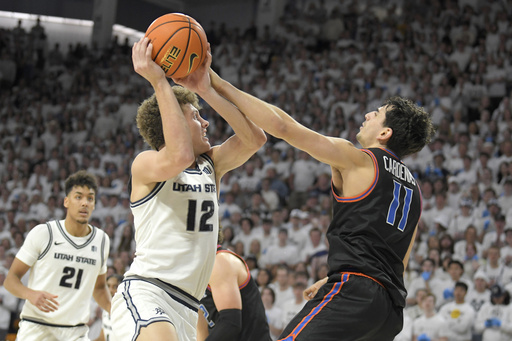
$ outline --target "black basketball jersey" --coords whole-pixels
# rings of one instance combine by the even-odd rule
[[[242,303],[242,329],[237,340],[244,341],[271,341],[269,329],[264,307],[261,299],[260,292],[254,280],[251,275],[247,265],[242,257],[233,252],[218,245],[217,249],[217,253],[222,252],[227,252],[233,254],[243,262],[247,270],[248,275],[247,279],[243,284],[239,286]],[[204,313],[208,321],[209,329],[214,328],[219,315],[214,303],[210,288],[208,287],[203,298],[200,302]]]
[[[396,155],[386,149],[373,148],[362,150],[373,158],[375,174],[374,180],[370,187],[358,196],[352,197],[340,197],[333,189],[333,218],[327,233],[327,237],[330,245],[329,250],[328,262],[331,274],[347,271],[359,272],[372,277],[381,283],[388,291],[394,303],[400,306],[405,306],[405,298],[407,293],[403,281],[403,275],[404,269],[403,262],[421,214],[422,201],[419,186],[409,170]]]

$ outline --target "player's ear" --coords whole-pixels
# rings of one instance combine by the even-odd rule
[[[64,199],[63,206],[66,208],[70,207],[69,206],[69,198],[66,196]]]
[[[393,131],[392,129],[388,127],[384,127],[381,131],[377,137],[377,140],[382,144],[386,144],[387,142],[391,137],[393,133]]]

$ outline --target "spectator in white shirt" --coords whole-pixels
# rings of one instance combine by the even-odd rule
[[[283,263],[292,266],[299,262],[300,260],[298,256],[299,252],[298,248],[294,245],[288,244],[288,230],[285,228],[281,228],[278,233],[278,240],[277,244],[269,246],[260,259],[260,266],[270,266]]]
[[[317,254],[327,252],[327,247],[323,240],[323,234],[321,230],[317,227],[313,227],[309,232],[309,238],[304,248],[301,253],[302,260],[309,264],[313,256]]]
[[[488,283],[489,279],[483,271],[477,271],[472,279],[474,284],[473,289],[469,289],[465,299],[473,308],[477,314],[484,303],[490,302],[490,291],[488,287]]]
[[[443,297],[443,292],[445,288],[445,282],[436,276],[436,270],[434,260],[427,258],[422,261],[421,266],[421,272],[420,276],[412,280],[410,285],[407,289],[408,293],[407,298],[407,304],[416,304],[416,299],[415,294],[418,289],[424,288],[435,295],[437,302],[441,302]]]
[[[509,283],[504,281],[509,280],[509,275],[511,270],[507,267],[501,262],[500,253],[500,248],[495,245],[491,245],[487,251],[487,263],[479,269],[484,272],[489,279],[489,285],[491,286],[497,283],[502,284]]]
[[[252,219],[248,218],[242,218],[240,221],[241,230],[236,234],[233,240],[233,244],[236,244],[238,242],[242,242],[244,246],[244,254],[246,255],[250,254],[250,245],[252,241],[255,237],[253,231],[253,223]]]
[[[508,227],[504,230],[505,238],[505,244],[501,249],[501,257],[503,261],[506,265],[510,267],[512,264],[512,227]]]
[[[464,238],[468,226],[472,225],[477,224],[477,220],[472,213],[472,200],[468,198],[464,198],[460,200],[459,206],[454,215],[450,223],[448,229],[448,233],[456,240],[454,241],[459,241]]]
[[[501,214],[497,214],[494,219],[494,231],[487,230],[483,238],[482,245],[483,249],[486,250],[492,245],[497,245],[495,246],[501,247],[505,245],[505,235],[504,231],[506,226],[506,220],[505,216]]]
[[[453,294],[454,298],[454,301],[447,303],[441,307],[439,314],[448,322],[445,326],[447,330],[443,331],[450,341],[471,341],[472,337],[472,328],[475,316],[475,312],[471,305],[465,302],[465,297],[469,288],[465,282],[456,282]]]
[[[475,332],[482,335],[482,341],[504,341],[509,340],[512,335],[507,332],[510,327],[503,318],[507,317],[506,311],[510,309],[509,302],[510,304],[510,294],[500,285],[496,284],[491,287],[491,302],[484,304],[478,312],[475,322]]]
[[[262,254],[266,253],[271,245],[275,245],[278,233],[278,229],[272,225],[272,220],[266,218],[262,220],[262,225],[254,228],[253,233],[254,237],[260,241],[261,251]]]
[[[265,308],[265,312],[266,314],[272,340],[276,341],[283,329],[282,320],[282,312],[280,308],[275,305],[275,294],[273,289],[268,287],[262,288],[261,295],[262,301]]]
[[[432,293],[428,293],[422,301],[423,315],[422,315],[413,321],[413,340],[418,341],[448,341],[447,335],[444,335],[446,328],[446,322],[442,316],[436,313],[435,307],[436,303],[436,298]]]
[[[306,301],[303,296],[303,292],[307,287],[306,283],[300,281],[296,281],[292,286],[293,294],[293,298],[283,302],[282,309],[282,325],[286,326],[298,312],[300,312],[306,303]]]
[[[288,239],[290,243],[296,246],[299,250],[303,250],[309,238],[308,235],[308,231],[303,224],[302,221],[308,214],[307,212],[304,212],[299,209],[293,209],[290,214],[289,221],[286,227],[288,228],[288,235],[289,235]]]
[[[290,282],[290,268],[286,265],[282,264],[277,267],[276,272],[276,276],[275,281],[268,285],[274,290],[275,296],[275,300],[274,305],[282,309],[284,302],[288,301],[293,298],[293,291]]]

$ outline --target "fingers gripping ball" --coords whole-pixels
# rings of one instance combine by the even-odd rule
[[[196,70],[199,65],[204,61],[207,52],[208,44],[206,34],[201,25],[193,18],[184,14],[178,13],[171,13],[162,16],[153,21],[146,31],[145,36],[148,37],[153,45],[152,58],[164,71],[167,77],[182,78]]]

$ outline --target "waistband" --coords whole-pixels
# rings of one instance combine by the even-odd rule
[[[350,276],[352,275],[360,277],[364,277],[369,279],[375,282],[385,289],[386,289],[384,285],[381,282],[374,278],[368,275],[362,273],[356,272],[348,272],[342,271],[344,272],[341,272],[331,275],[329,279],[332,277],[333,277],[337,280],[335,281],[340,281],[345,275],[348,276],[348,277],[343,280],[345,281],[349,280]],[[338,280],[338,276],[341,276],[340,280],[339,278]]]
[[[197,312],[199,308],[199,302],[196,298],[177,287],[165,282],[155,278],[147,278],[135,275],[131,275],[126,277],[123,281],[139,280],[147,282],[152,284],[158,287],[163,290],[172,298],[176,301],[182,304],[192,310]]]
[[[40,320],[29,318],[25,318],[25,317],[21,319],[21,321],[25,321],[33,323],[51,327],[64,328],[69,328],[82,327],[86,325],[83,323],[75,325],[66,325],[54,324],[50,323]]]

